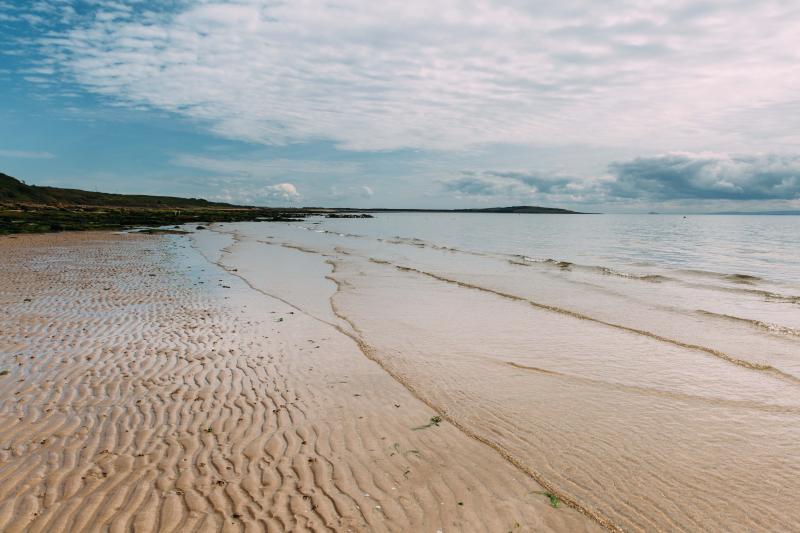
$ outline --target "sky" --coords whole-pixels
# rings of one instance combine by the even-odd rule
[[[324,0],[0,0],[0,170],[30,183],[113,192],[187,196],[254,205],[445,208],[538,205],[607,212],[685,212],[800,209],[800,4],[795,0],[574,0],[548,1]]]

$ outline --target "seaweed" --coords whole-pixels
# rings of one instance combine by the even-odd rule
[[[532,493],[542,495],[548,498],[550,502],[550,505],[554,508],[558,508],[560,504],[560,500],[558,496],[551,492],[547,491],[535,491]]]
[[[434,426],[439,426],[442,421],[442,420],[441,416],[437,415],[435,416],[430,418],[429,423],[425,425],[413,428],[411,429],[414,430],[419,430],[428,428]]]

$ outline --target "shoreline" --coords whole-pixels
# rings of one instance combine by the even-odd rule
[[[0,342],[0,368],[10,372],[0,378],[0,422],[5,428],[0,456],[0,530],[135,528],[147,531],[264,529],[277,530],[331,529],[344,531],[599,530],[599,526],[565,504],[554,510],[538,485],[488,447],[475,441],[445,421],[430,423],[438,415],[362,354],[353,338],[247,286],[243,280],[200,257],[186,237],[82,232],[0,238],[4,279],[0,284],[2,308]]]

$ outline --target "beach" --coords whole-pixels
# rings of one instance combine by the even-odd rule
[[[702,249],[690,240],[716,218],[687,224],[681,219],[627,219],[625,248],[618,234],[602,238],[603,225],[622,228],[614,218],[571,218],[554,230],[555,218],[517,218],[512,215],[394,215],[368,220],[315,219],[283,223],[246,223],[185,226],[176,234],[89,232],[1,238],[0,421],[0,531],[600,531],[791,530],[799,521],[795,497],[800,491],[800,323],[792,253],[778,266],[737,252],[768,227],[774,250],[790,242],[793,221],[742,221],[743,230]],[[659,245],[636,236],[661,233]]]
[[[248,532],[538,533],[623,532],[800,533],[800,69],[800,2],[649,1],[589,2],[242,0],[0,0],[0,405],[0,532]]]
[[[589,2],[242,0],[0,0],[0,364],[0,533],[121,532],[672,533],[800,533],[800,53],[800,2],[649,1]]]
[[[597,531],[603,527],[583,510],[564,501],[554,508],[543,486],[499,452],[438,416],[443,416],[376,363],[347,329],[313,318],[292,305],[249,286],[232,268],[216,265],[220,258],[200,255],[189,237],[90,232],[0,237],[0,391],[0,531],[319,531]]]

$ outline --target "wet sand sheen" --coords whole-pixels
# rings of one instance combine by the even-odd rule
[[[336,288],[332,300],[336,314],[386,370],[465,433],[496,450],[511,463],[610,526],[628,530],[792,530],[799,521],[794,494],[800,493],[800,430],[797,423],[800,395],[797,379],[799,344],[793,329],[793,304],[725,289],[718,301],[704,299],[709,289],[620,279],[602,273],[559,276],[558,269],[501,268],[494,257],[477,257],[475,262],[426,245],[371,241],[333,233],[297,231],[285,226],[260,231],[244,225],[218,230],[235,233],[235,241],[223,260],[245,274],[252,285],[291,300],[292,294],[266,275],[268,262],[308,263],[307,273],[327,263]],[[702,310],[699,304],[773,318],[770,324],[753,319],[736,320]]]
[[[249,287],[240,277],[205,260],[183,238],[83,233],[0,239],[0,368],[9,372],[0,377],[0,531],[256,531],[260,530],[423,531],[464,531],[597,530],[598,524],[565,505],[553,510],[538,485],[495,451],[446,423],[415,431],[437,414],[366,357],[352,339],[328,324]],[[229,238],[207,234],[209,249],[217,248],[215,259],[232,270],[236,251]],[[325,308],[301,299],[302,306],[324,314]]]

